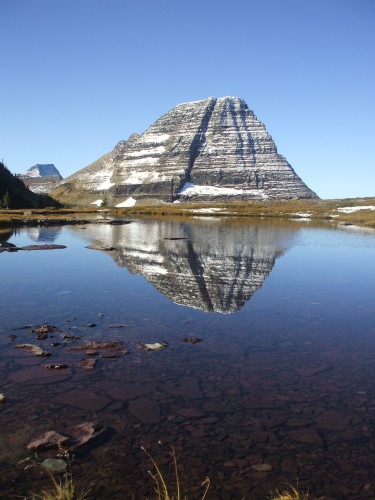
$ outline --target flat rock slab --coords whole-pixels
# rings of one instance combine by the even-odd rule
[[[47,384],[60,382],[67,379],[71,377],[71,371],[68,369],[61,371],[57,370],[46,370],[44,366],[31,366],[9,373],[7,381],[13,383],[26,385],[41,384]]]
[[[325,371],[329,368],[330,368],[330,365],[325,364],[313,367],[301,367],[296,369],[296,372],[301,376],[306,377],[310,377],[316,375]]]
[[[42,245],[29,245],[17,248],[19,249],[17,250],[23,250],[27,251],[36,250],[44,250],[63,249],[67,247],[63,245],[51,244],[44,244]]]
[[[140,398],[130,402],[129,405],[129,411],[134,415],[140,419],[144,423],[158,423],[160,420],[160,407],[155,401],[144,398]]]
[[[66,444],[69,440],[69,438],[57,432],[53,431],[48,431],[36,437],[27,445],[27,449],[32,452],[35,451],[39,451],[53,448],[57,448],[62,445]]]
[[[289,435],[292,439],[301,443],[316,445],[323,446],[323,441],[319,434],[315,428],[305,428],[303,429],[299,429],[289,432]]]
[[[68,464],[64,460],[55,458],[46,458],[41,464],[41,466],[49,471],[57,474],[66,472]]]
[[[178,414],[186,418],[200,418],[206,415],[205,414],[205,413],[199,409],[194,407],[189,407],[191,408],[181,408],[178,410]]]
[[[74,440],[74,444],[70,448],[71,451],[75,450],[90,443],[95,439],[101,436],[106,430],[106,429],[92,422],[85,422],[73,427],[68,430],[69,436]]]
[[[200,383],[198,378],[182,378],[179,384],[173,388],[170,388],[170,392],[174,395],[178,396],[182,396],[186,399],[199,399],[205,397],[200,387]]]
[[[112,401],[104,396],[99,395],[92,391],[84,390],[73,390],[60,395],[52,399],[53,402],[66,405],[72,406],[81,409],[94,412],[99,411],[106,407],[106,406]]]
[[[96,383],[96,387],[101,390],[105,391],[108,396],[114,399],[123,401],[124,400],[129,400],[136,399],[148,394],[153,394],[158,392],[158,385],[154,383],[126,382],[126,383],[114,381],[110,381],[110,383],[104,381]]]
[[[327,411],[316,417],[315,421],[319,427],[330,430],[342,431],[347,429],[349,422],[349,418],[343,416],[339,413],[332,411]]]

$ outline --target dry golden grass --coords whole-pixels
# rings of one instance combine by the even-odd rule
[[[286,490],[280,493],[278,492],[274,495],[271,496],[269,500],[320,500],[316,497],[312,496],[309,493],[305,492],[301,492],[299,491],[295,488],[291,487],[290,490]]]
[[[299,219],[303,218],[303,214],[308,214],[310,221],[319,223],[328,221],[332,224],[351,224],[375,228],[375,210],[360,210],[350,213],[338,212],[339,207],[366,206],[375,206],[375,197],[334,200],[291,200],[279,201],[216,203],[189,203],[167,204],[148,206],[136,206],[128,208],[113,208],[107,211],[108,216],[145,217],[195,217],[211,215],[218,217],[230,217],[234,219],[249,218],[254,218],[286,220]],[[68,222],[75,219],[90,219],[99,209],[91,207],[92,208],[70,208],[60,209],[50,208],[38,210],[0,210],[0,226],[7,227],[12,225],[33,224],[38,224],[40,220],[57,223],[63,221]],[[216,211],[212,212],[213,207]]]
[[[171,447],[171,454],[173,458],[173,462],[175,481],[175,485],[167,485],[167,482],[160,468],[155,460],[149,452],[142,446],[142,449],[150,460],[154,470],[148,472],[152,479],[154,484],[154,490],[157,500],[187,500],[187,496],[182,496],[180,484],[179,474],[177,460],[175,451],[173,447]],[[203,492],[201,500],[204,500],[207,496],[208,491],[210,487],[210,481],[207,477],[202,483]]]
[[[62,479],[57,479],[50,473],[53,488],[48,490],[44,490],[39,494],[33,494],[31,498],[34,500],[83,500],[88,499],[89,491],[77,492],[74,482],[70,473],[65,474]]]

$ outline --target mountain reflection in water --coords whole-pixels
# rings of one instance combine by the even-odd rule
[[[228,314],[238,311],[262,285],[274,266],[276,259],[286,251],[296,229],[267,225],[229,224],[227,220],[217,219],[197,220],[192,223],[169,221],[137,221],[124,226],[96,226],[91,248],[105,250],[114,260],[118,266],[127,268],[130,273],[143,275],[155,288],[177,304],[200,309],[204,311]]]

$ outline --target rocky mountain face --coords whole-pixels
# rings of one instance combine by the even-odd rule
[[[55,188],[58,181],[62,180],[62,177],[59,172],[55,165],[51,164],[36,164],[28,169],[25,173],[20,176],[24,183],[31,191],[42,194],[49,193]]]
[[[59,183],[54,195],[59,201],[82,203],[93,202],[104,197],[114,206],[129,206],[129,202],[159,200],[166,202],[182,200],[207,201],[216,200],[250,200],[304,198],[318,197],[301,180],[284,157],[279,154],[272,138],[244,101],[236,97],[212,98],[178,105],[159,119],[144,134],[131,136],[128,141],[122,141],[110,152],[92,164]]]
[[[7,169],[3,163],[0,163],[0,206],[6,206],[10,208],[43,208],[49,206],[55,206],[59,205],[57,202],[46,195],[37,194],[28,189],[19,177],[14,175]]]
[[[85,235],[91,243],[91,248],[106,251],[120,267],[125,267],[131,274],[140,274],[160,292],[177,304],[200,309],[207,312],[216,312],[228,314],[238,311],[262,285],[274,266],[276,260],[285,250],[294,234],[294,229],[271,225],[243,224],[236,226],[222,219],[210,220],[199,220],[192,223],[168,221],[137,221],[124,226],[102,225],[88,226]]]

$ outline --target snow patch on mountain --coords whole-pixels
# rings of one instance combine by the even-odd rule
[[[129,197],[121,203],[120,203],[115,206],[119,208],[124,207],[131,207],[135,205],[136,203],[136,199],[132,198],[134,197]]]

